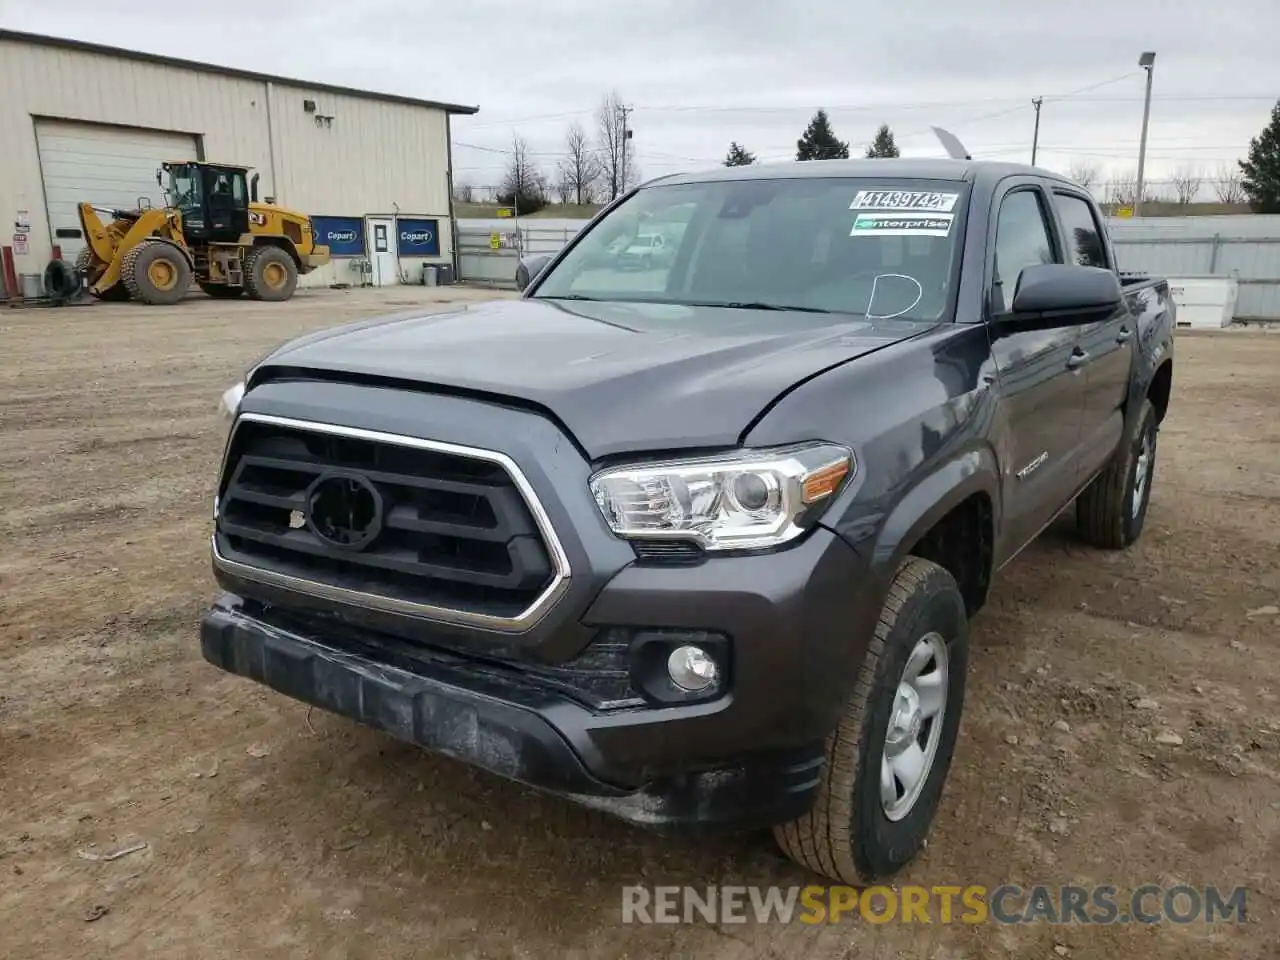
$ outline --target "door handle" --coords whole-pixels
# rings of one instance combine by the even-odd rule
[[[1067,360],[1066,365],[1068,369],[1076,369],[1082,366],[1088,359],[1088,353],[1077,349]]]
[[[1116,338],[1116,342],[1119,344],[1127,343],[1132,337],[1132,332],[1126,327],[1122,327]]]

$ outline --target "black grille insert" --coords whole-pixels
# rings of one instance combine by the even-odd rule
[[[523,613],[547,587],[555,574],[549,550],[520,491],[502,464],[474,457],[242,418],[232,442],[222,483],[216,530],[219,550],[227,559],[280,574],[385,597],[480,615],[511,618]],[[336,475],[356,477],[374,489],[381,501],[380,529],[368,543],[354,550],[317,535],[308,491],[318,489],[317,482]]]

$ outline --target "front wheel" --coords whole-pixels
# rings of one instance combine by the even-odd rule
[[[833,880],[860,885],[892,874],[910,861],[922,847],[939,803],[954,749],[963,703],[967,662],[967,617],[963,598],[950,572],[922,558],[910,557],[898,568],[843,718],[828,739],[825,769],[813,808],[798,819],[773,829],[781,849],[796,862]]]
[[[1080,495],[1077,501],[1077,528],[1083,540],[1094,546],[1109,549],[1124,549],[1139,539],[1144,526],[1154,477],[1158,426],[1155,408],[1149,400],[1144,400],[1138,412],[1133,426],[1105,468]]]

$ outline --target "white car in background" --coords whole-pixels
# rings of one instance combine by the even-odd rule
[[[663,234],[638,234],[622,253],[619,258],[619,266],[628,269],[648,270],[668,265],[673,258],[675,252],[667,246]]]

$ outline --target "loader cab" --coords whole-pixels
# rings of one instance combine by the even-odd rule
[[[236,243],[243,234],[250,232],[249,211],[249,194],[245,167],[197,162],[165,163],[157,178],[167,175],[170,203],[182,215],[183,233],[188,241]]]

